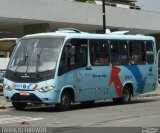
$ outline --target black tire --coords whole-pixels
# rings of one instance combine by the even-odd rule
[[[12,102],[13,107],[17,110],[24,110],[27,105],[27,103],[19,102]]]
[[[113,98],[113,102],[116,104],[126,104],[130,103],[131,99],[131,92],[129,88],[127,87],[125,87],[123,91],[122,97],[120,98]]]
[[[131,92],[129,88],[125,88],[123,91],[122,98],[121,97],[122,103],[122,104],[126,104],[130,103],[131,99]]]
[[[113,99],[113,103],[117,105],[117,104],[121,104],[121,98],[113,98],[112,101]]]
[[[71,107],[71,102],[72,102],[70,93],[66,91],[62,93],[61,99],[61,103],[60,104],[56,104],[56,108],[60,111],[66,111],[70,109]]]

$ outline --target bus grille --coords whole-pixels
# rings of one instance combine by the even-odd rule
[[[34,94],[30,94],[29,96],[21,96],[20,93],[16,93],[12,96],[11,101],[18,101],[22,102],[20,101],[26,102],[24,101],[29,102],[40,103],[43,101]]]

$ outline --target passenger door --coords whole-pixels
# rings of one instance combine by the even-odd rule
[[[95,98],[95,94],[94,90],[92,86],[93,86],[91,77],[92,77],[90,68],[87,67],[88,61],[88,43],[87,39],[72,39],[70,42],[72,46],[71,55],[69,60],[70,64],[71,73],[73,73],[74,77],[73,82],[74,80],[75,94],[75,100],[78,101],[87,101],[94,100]]]
[[[95,90],[95,99],[100,99],[107,98],[108,96],[109,83],[110,71],[110,64],[109,49],[109,45],[107,40],[97,40],[92,39],[89,44],[90,48],[90,56],[89,65],[91,66],[90,75],[91,84],[91,88]]]

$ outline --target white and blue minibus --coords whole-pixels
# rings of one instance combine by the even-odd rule
[[[73,29],[61,29],[52,33],[42,33],[24,36],[20,39],[15,48],[7,68],[4,80],[4,95],[7,101],[11,101],[16,110],[24,110],[28,103],[32,103],[53,104],[60,109],[64,111],[70,109],[72,103],[79,102],[84,104],[89,103],[89,104],[93,103],[97,100],[104,99],[112,99],[116,103],[129,103],[132,96],[136,96],[144,93],[153,91],[156,89],[157,79],[157,74],[156,45],[154,37],[141,35],[131,35],[108,33],[110,34],[94,34],[86,33]]]

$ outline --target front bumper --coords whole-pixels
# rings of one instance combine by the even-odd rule
[[[54,104],[57,104],[58,103],[59,95],[60,92],[58,91],[53,90],[46,92],[44,92],[42,93],[37,90],[33,91],[24,91],[26,92],[30,95],[21,95],[21,92],[25,92],[23,91],[18,91],[14,89],[12,91],[6,90],[4,88],[4,97],[5,97],[7,101],[16,102],[21,102],[36,103]]]

